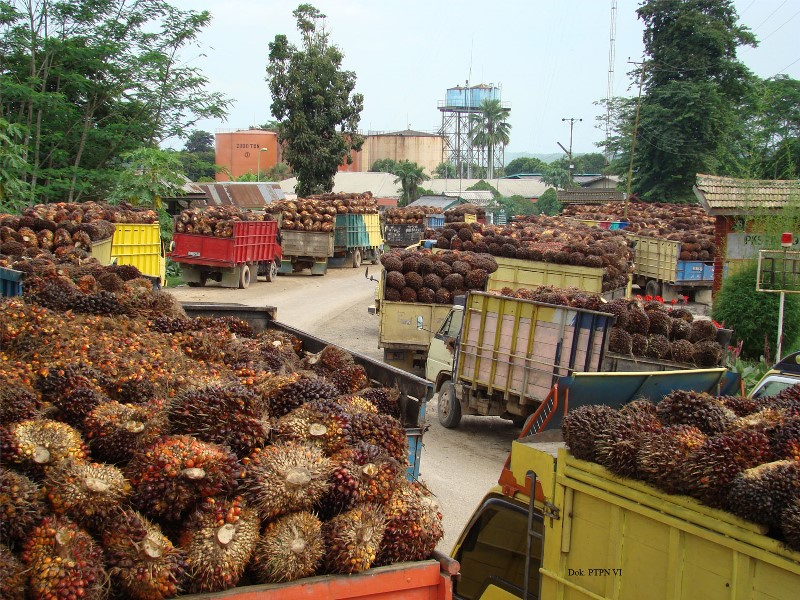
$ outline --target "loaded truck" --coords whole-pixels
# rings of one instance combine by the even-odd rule
[[[425,375],[428,353],[432,338],[439,330],[452,309],[451,305],[389,301],[385,300],[386,274],[383,270],[379,283],[376,303],[368,312],[378,315],[378,347],[384,349],[384,362],[421,376]],[[562,288],[573,287],[590,292],[602,293],[603,269],[499,257],[495,257],[498,267],[490,276],[484,291],[495,292],[504,288],[519,289],[534,289],[540,286],[549,285]],[[626,296],[630,290],[620,289],[602,294],[607,300]]]
[[[634,245],[634,281],[645,294],[653,297],[660,296],[667,302],[677,299],[681,296],[690,296],[694,301],[705,304],[710,304],[714,275],[714,260],[703,261],[697,260],[680,260],[681,242],[633,234],[627,234],[628,241]]]
[[[674,598],[720,600],[761,598],[782,599],[795,598],[800,587],[800,554],[767,535],[765,528],[684,496],[670,495],[646,483],[616,476],[602,466],[572,457],[560,439],[556,424],[549,422],[544,431],[531,436],[526,430],[512,444],[511,452],[497,482],[479,504],[450,554],[461,563],[460,577],[454,582],[454,599],[475,600],[549,599],[553,598],[639,600]],[[800,353],[792,354],[776,365],[751,392],[750,396],[771,395],[800,381]],[[617,407],[639,395],[632,386],[603,395],[587,382],[583,393],[571,389],[569,408],[574,408],[573,399],[584,399],[575,404],[602,402]],[[621,381],[622,375],[612,375],[612,380]]]
[[[502,416],[521,426],[549,396],[554,385],[581,374],[591,374],[622,369],[641,371],[630,359],[607,354],[608,335],[615,318],[610,314],[565,306],[560,306],[480,292],[469,292],[464,307],[453,306],[430,343],[426,366],[426,376],[439,394],[438,417],[443,427],[454,428],[459,425],[462,415]],[[659,361],[644,359],[647,370],[622,379],[644,388],[647,381],[678,381],[684,386],[693,378],[710,376],[716,383],[735,388],[724,368],[671,370],[672,363],[653,365]]]
[[[425,229],[441,229],[444,225],[444,214],[428,214],[423,219],[423,223],[386,223],[384,226],[384,236],[385,244],[391,248],[406,248],[420,242],[424,237]]]
[[[340,213],[335,216],[335,223],[332,231],[281,230],[281,244],[283,252],[279,270],[281,274],[300,272],[308,268],[312,275],[324,275],[329,267],[344,266],[360,267],[363,261],[371,261],[374,265],[379,261],[382,252],[383,240],[380,230],[379,214]]]
[[[166,284],[166,261],[164,248],[162,243],[159,223],[114,223],[115,230],[112,238],[111,251],[111,261],[116,264],[123,265],[132,265],[139,269],[143,276],[153,281],[154,287],[159,288]]]
[[[276,221],[237,221],[232,223],[232,236],[226,237],[188,233],[174,232],[170,256],[173,261],[180,264],[182,277],[190,287],[203,287],[209,279],[220,282],[223,287],[246,289],[256,276],[263,273],[267,281],[274,281],[281,259],[281,247],[278,240],[278,225]]]

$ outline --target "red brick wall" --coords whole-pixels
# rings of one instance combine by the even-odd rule
[[[723,266],[726,253],[727,234],[731,232],[732,226],[732,218],[725,216],[717,216],[715,224],[715,245],[714,268],[714,281],[712,289],[712,294],[716,294],[721,288],[723,276]]]

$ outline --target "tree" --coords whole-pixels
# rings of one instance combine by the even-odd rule
[[[558,189],[567,189],[573,187],[576,185],[572,179],[568,170],[562,167],[548,165],[541,175],[541,181],[547,185],[553,186]]]
[[[442,179],[455,178],[457,177],[457,171],[455,166],[451,161],[446,161],[441,163],[435,168],[434,173],[435,177]]]
[[[737,108],[746,98],[751,78],[749,71],[736,57],[737,48],[743,45],[756,45],[755,36],[745,27],[740,25],[732,0],[688,0],[676,1],[646,0],[637,10],[637,15],[645,24],[644,41],[646,60],[636,75],[643,76],[643,89],[635,153],[633,189],[642,199],[695,202],[692,188],[698,172],[716,173],[720,168],[722,158],[736,131]]]
[[[369,170],[371,172],[381,172],[390,173],[394,174],[397,168],[398,163],[394,160],[389,158],[379,159],[373,162],[373,163]]]
[[[120,156],[144,146],[153,146],[171,137],[182,138],[199,119],[224,117],[230,101],[222,95],[205,91],[207,81],[198,70],[181,64],[180,50],[194,43],[211,18],[208,12],[179,11],[163,0],[143,0],[134,3],[123,0],[100,0],[96,2],[33,2],[21,0],[0,0],[2,63],[0,74],[0,117],[26,128],[26,158],[31,170],[24,175],[34,197],[42,201],[102,198],[115,184],[115,163]]]
[[[556,190],[552,188],[548,188],[537,200],[535,204],[535,209],[537,214],[543,214],[551,216],[559,214],[563,207],[557,198],[557,194]]]
[[[393,182],[401,184],[402,191],[398,203],[399,206],[406,206],[420,197],[419,184],[430,179],[430,177],[424,173],[424,169],[416,163],[406,160],[398,162],[394,174],[398,176]]]
[[[127,202],[133,205],[148,206],[158,209],[162,208],[161,197],[183,195],[182,187],[186,180],[182,172],[182,164],[175,153],[150,147],[139,149],[123,155],[116,187],[107,199],[112,203]]]
[[[507,217],[538,214],[536,209],[537,204],[522,196],[516,195],[511,197],[500,197],[495,200],[495,204],[504,211]]]
[[[541,173],[546,167],[548,164],[537,158],[533,157],[521,157],[513,160],[507,165],[506,165],[504,170],[507,175]]]
[[[25,134],[24,128],[0,118],[0,212],[17,212],[27,204],[30,199],[29,194],[29,187],[24,178],[30,167],[24,158],[25,148],[22,144]]]
[[[278,126],[278,142],[284,145],[283,158],[296,174],[298,179],[296,191],[299,196],[332,191],[335,173],[343,162],[352,163],[350,151],[362,148],[363,138],[357,133],[363,104],[363,95],[353,93],[357,76],[351,71],[340,70],[343,54],[337,47],[329,44],[329,33],[316,24],[326,17],[310,4],[302,4],[293,12],[302,38],[302,50],[290,43],[285,35],[277,35],[269,45],[269,62],[267,79],[272,97],[271,113],[280,122]]]
[[[210,132],[196,130],[189,135],[183,151],[178,153],[178,158],[182,163],[184,172],[192,182],[213,180],[217,170],[214,143],[214,137]]]
[[[494,160],[496,149],[509,144],[511,125],[506,121],[509,111],[501,105],[500,101],[495,99],[486,99],[481,103],[479,113],[471,114],[469,119],[470,133],[473,145],[485,149],[487,153],[488,175],[489,179],[494,179]]]
[[[195,153],[204,152],[214,152],[214,137],[210,132],[199,130],[195,130],[190,133],[185,144],[184,149],[185,152]]]

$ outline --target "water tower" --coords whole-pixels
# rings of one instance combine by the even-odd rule
[[[446,99],[438,103],[438,108],[442,114],[442,123],[439,133],[445,140],[443,162],[449,160],[455,167],[459,177],[472,178],[474,166],[488,168],[488,153],[486,149],[473,145],[470,124],[471,118],[481,113],[481,104],[486,100],[501,100],[501,89],[492,85],[481,84],[472,86],[466,81],[466,85],[447,89]],[[499,146],[493,150],[493,167],[496,173],[504,167],[504,146]],[[500,102],[505,112],[510,112],[510,105]]]

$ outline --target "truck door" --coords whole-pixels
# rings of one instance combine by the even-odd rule
[[[439,329],[430,342],[426,364],[426,378],[435,383],[440,373],[444,372],[448,374],[452,373],[455,353],[460,335],[463,318],[463,308],[455,305],[450,311]]]
[[[462,536],[454,557],[461,564],[460,577],[454,583],[454,597],[463,600],[499,600],[522,599],[528,540],[527,534],[529,514],[527,506],[500,496],[487,499],[474,515],[466,531]],[[539,600],[539,570],[542,559],[543,518],[538,511],[533,514],[533,531],[528,569],[528,594],[526,600]]]

